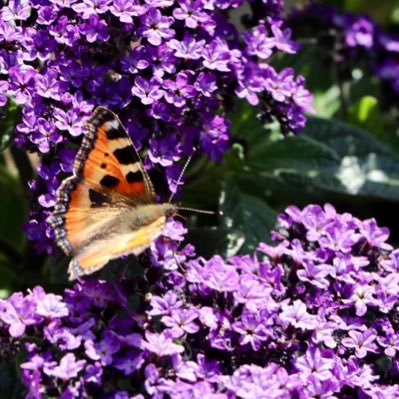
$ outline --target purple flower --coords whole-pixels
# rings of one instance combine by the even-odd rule
[[[140,30],[141,34],[148,39],[149,43],[155,46],[159,46],[163,40],[170,39],[174,36],[174,30],[169,28],[174,20],[170,17],[163,17],[160,11],[154,8],[150,8],[150,10],[141,19],[143,26]]]
[[[0,81],[0,107],[2,107],[7,103],[8,99],[5,94],[6,91],[8,90],[9,86],[8,82],[4,81]]]
[[[172,311],[182,308],[183,303],[177,296],[173,291],[167,291],[163,297],[153,296],[151,299],[151,303],[152,309],[147,313],[152,316],[167,315],[171,315]]]
[[[40,321],[40,317],[35,312],[35,303],[29,298],[25,298],[19,293],[15,293],[6,301],[0,300],[0,320],[9,325],[8,331],[11,336],[16,338],[22,336],[25,332],[27,326],[36,324]]]
[[[75,112],[73,109],[66,112],[62,109],[56,108],[54,111],[55,124],[58,129],[67,131],[73,136],[77,136],[82,134],[83,119],[82,116]]]
[[[373,305],[376,301],[374,296],[376,291],[370,285],[366,284],[360,284],[358,283],[355,287],[353,293],[349,299],[344,301],[344,303],[354,303],[356,310],[356,316],[363,316],[367,311],[367,305]]]
[[[36,287],[25,296],[19,293],[0,303],[0,331],[3,339],[24,335],[24,349],[21,353],[21,376],[28,395],[88,396],[101,387],[103,397],[166,396],[181,398],[194,397],[288,398],[306,396],[333,399],[343,392],[359,392],[363,395],[396,397],[395,377],[398,371],[396,358],[399,346],[397,325],[389,310],[398,308],[398,284],[395,252],[385,248],[386,239],[373,239],[373,251],[366,245],[331,245],[331,240],[322,240],[335,228],[339,229],[339,235],[381,237],[370,233],[384,231],[376,225],[361,235],[365,223],[348,214],[339,215],[331,205],[320,207],[311,205],[302,210],[290,206],[280,218],[274,246],[262,244],[254,255],[235,255],[227,260],[217,255],[208,260],[195,257],[192,247],[180,249],[173,240],[153,244],[159,252],[141,260],[148,262],[142,273],[125,276],[122,281],[114,283],[94,279],[81,281],[64,292],[63,299]],[[186,232],[181,223],[170,220],[165,228],[166,236],[182,243]],[[61,170],[54,161],[51,167],[40,166],[39,172],[44,182],[50,183]],[[2,351],[8,356],[22,344],[15,339],[8,339]],[[169,267],[170,259],[159,254],[175,250],[175,267]],[[70,169],[71,154],[66,153],[63,158]],[[368,300],[361,306],[356,305],[356,297]],[[374,259],[384,257],[386,261],[377,263]],[[359,311],[365,304],[368,312]]]
[[[389,325],[385,327],[383,336],[378,336],[377,339],[378,344],[383,348],[384,348],[384,353],[388,356],[394,358],[396,354],[397,351],[399,351],[399,334],[395,333],[393,328]]]
[[[9,93],[17,104],[24,104],[31,100],[31,94],[29,90],[30,88],[34,87],[35,78],[36,74],[35,70],[31,67],[27,67],[23,68],[19,67],[12,67],[9,71],[10,84],[9,87]]]
[[[161,88],[161,80],[155,77],[150,80],[146,80],[140,76],[135,79],[135,84],[132,89],[132,94],[140,98],[142,103],[146,105],[149,105],[162,98],[165,92]]]
[[[45,75],[39,75],[39,74],[35,76],[35,86],[38,94],[45,98],[50,98],[57,101],[60,101],[62,92],[62,85],[56,78],[56,74],[54,71],[50,71]]]
[[[47,318],[59,318],[68,316],[69,313],[65,303],[62,301],[62,297],[58,295],[51,294],[48,294],[37,303],[37,308],[36,310],[37,314]]]
[[[176,138],[170,137],[166,137],[158,140],[151,140],[151,149],[149,153],[149,158],[154,164],[158,163],[164,167],[171,166],[173,162],[179,159],[179,146]]]
[[[193,29],[197,28],[199,24],[208,22],[209,17],[207,13],[201,11],[202,5],[199,0],[195,0],[194,2],[187,1],[183,1],[179,2],[179,8],[174,8],[173,15],[175,19],[184,21],[186,26]]]
[[[274,23],[271,27],[272,32],[274,36],[274,40],[273,43],[276,48],[286,53],[292,54],[296,53],[298,49],[298,45],[294,42],[291,39],[291,31],[290,29],[286,29],[282,30],[275,24]]]
[[[211,70],[215,70],[223,72],[229,72],[230,68],[229,63],[231,59],[231,55],[230,50],[226,42],[222,39],[218,39],[214,40],[204,48],[202,53],[203,61],[203,65],[207,68]]]
[[[10,21],[27,20],[30,14],[30,10],[31,8],[29,4],[20,0],[10,0],[5,7],[1,10],[1,14],[3,21]]]
[[[177,107],[183,107],[186,103],[186,99],[192,98],[196,94],[196,90],[193,85],[189,85],[189,75],[185,73],[181,73],[176,76],[176,81],[168,80],[164,80],[162,85],[165,90],[164,98],[168,103],[173,104]]]
[[[217,89],[216,79],[215,79],[214,75],[209,73],[201,72],[198,76],[198,78],[194,85],[196,89],[202,93],[205,97],[211,97],[212,93],[216,91]]]
[[[298,270],[297,275],[300,280],[304,282],[307,282],[321,289],[328,288],[329,282],[325,277],[329,275],[332,271],[333,267],[327,264],[323,265],[315,265],[312,261],[306,260],[304,262],[304,267],[302,270]]]
[[[5,106],[8,97],[22,107],[23,120],[16,128],[15,143],[25,150],[48,155],[42,163],[57,161],[59,172],[62,168],[59,152],[70,148],[70,136],[81,137],[85,120],[97,104],[110,107],[120,114],[137,146],[147,151],[153,159],[146,158],[147,169],[168,163],[161,175],[171,192],[178,192],[177,181],[180,158],[188,156],[193,146],[199,147],[213,160],[220,161],[229,144],[231,122],[228,118],[238,98],[243,98],[251,104],[259,106],[260,113],[279,120],[283,130],[298,132],[305,124],[304,112],[310,109],[311,96],[304,86],[303,79],[292,77],[293,85],[290,92],[278,106],[270,100],[269,91],[265,83],[270,67],[260,60],[256,52],[264,49],[274,55],[281,51],[292,52],[295,47],[282,17],[283,4],[281,0],[264,0],[260,6],[263,11],[254,17],[243,34],[229,20],[230,11],[244,4],[242,0],[209,2],[193,1],[148,0],[144,1],[111,0],[13,0],[1,9],[0,34],[4,41],[0,54],[1,89],[0,106]],[[46,221],[55,200],[55,192],[59,184],[54,179],[43,184],[41,175],[32,185],[34,202],[37,206],[32,209],[26,228],[37,249],[53,253],[53,232]],[[158,244],[153,246],[157,253],[150,258],[157,263],[167,262],[169,270],[178,268],[171,249]],[[172,144],[176,146],[175,154],[170,149]]]
[[[43,25],[49,25],[53,23],[57,18],[57,10],[51,6],[43,6],[38,9],[38,16],[37,23]]]
[[[287,68],[278,74],[270,68],[268,72],[269,76],[265,80],[265,88],[269,91],[275,101],[283,102],[290,97],[294,87],[293,74],[293,69]]]
[[[121,22],[128,23],[133,23],[133,16],[138,16],[142,15],[146,12],[146,8],[136,3],[129,0],[114,0],[110,6],[111,13],[119,18]]]
[[[58,378],[64,381],[68,381],[69,379],[77,377],[79,372],[85,367],[86,361],[84,360],[80,360],[76,361],[75,355],[71,353],[68,353],[61,359],[59,364],[55,363],[51,365],[44,366],[44,373],[49,376],[53,376]]]
[[[348,331],[348,337],[342,339],[342,345],[347,348],[354,348],[357,358],[361,359],[367,356],[368,352],[379,352],[375,343],[376,336],[375,332],[371,329],[370,329],[363,332],[354,330]]]
[[[142,344],[143,349],[145,349],[161,357],[164,356],[169,356],[175,354],[182,353],[185,349],[180,345],[173,343],[172,338],[168,338],[165,334],[161,334],[153,333],[146,331],[145,336],[146,340],[143,341]]]
[[[130,350],[120,356],[116,356],[113,363],[115,368],[120,371],[126,376],[132,375],[136,371],[142,367],[144,363],[144,359],[141,353],[137,353],[136,351]]]
[[[249,343],[254,351],[258,351],[261,347],[263,342],[266,341],[270,334],[265,327],[263,318],[258,315],[253,314],[249,312],[245,312],[241,317],[241,320],[234,323],[232,327],[234,331],[240,335],[239,342],[241,345],[245,345]]]
[[[56,25],[50,25],[49,32],[54,38],[56,42],[67,45],[68,46],[74,46],[79,39],[79,30],[76,26],[69,24],[69,20],[65,15],[58,20]]]
[[[314,329],[317,324],[316,318],[308,313],[306,306],[301,300],[295,300],[292,305],[285,303],[281,306],[282,311],[279,316],[282,321],[295,327],[301,329]]]
[[[268,36],[265,26],[261,25],[256,27],[250,32],[244,32],[243,37],[247,44],[247,50],[248,54],[257,56],[261,59],[268,59],[273,53],[273,48],[275,45],[275,39]]]
[[[385,242],[389,236],[389,230],[386,228],[380,228],[378,227],[375,219],[371,219],[363,222],[359,228],[360,232],[366,239],[370,246],[371,247],[375,247],[387,250],[392,250],[392,246]]]
[[[173,339],[181,338],[185,333],[192,334],[196,333],[199,329],[198,325],[195,321],[198,317],[198,312],[193,309],[183,309],[174,311],[170,316],[164,316],[161,320],[165,326],[169,328],[168,331]]]
[[[86,40],[90,43],[93,43],[97,41],[109,41],[110,36],[107,30],[107,25],[104,21],[100,20],[96,14],[91,14],[85,23],[80,26],[80,32],[86,36]]]
[[[323,381],[330,380],[333,375],[333,371],[335,360],[327,356],[323,357],[321,352],[318,348],[311,346],[306,352],[304,356],[298,358],[295,363],[295,367],[300,371],[303,379],[307,381],[309,376],[313,376],[319,380]]]
[[[85,343],[85,352],[89,358],[96,361],[98,360],[103,365],[110,365],[113,361],[113,355],[118,352],[121,346],[119,340],[115,334],[108,331],[107,330],[99,343],[94,343],[88,339]]]
[[[348,46],[353,47],[359,46],[367,48],[372,48],[373,45],[374,25],[371,21],[363,17],[361,17],[355,22],[351,25],[346,33],[345,39]]]
[[[307,381],[306,380],[305,393],[306,397],[312,398],[325,399],[336,399],[335,393],[337,389],[337,385],[334,380],[326,380],[328,381],[318,379],[316,376],[310,375]]]
[[[82,2],[76,3],[72,5],[72,9],[76,12],[80,14],[83,19],[88,19],[92,15],[102,14],[108,11],[109,7],[110,0],[83,0]]]
[[[228,121],[224,118],[218,115],[214,116],[208,115],[202,127],[201,131],[200,140],[201,144],[205,151],[209,153],[211,158],[217,161],[221,161],[221,153],[227,148],[230,135],[230,125]]]
[[[175,39],[170,40],[168,43],[168,47],[175,51],[174,55],[179,58],[190,59],[194,59],[195,60],[201,58],[203,48],[206,42],[205,40],[196,41],[193,37],[186,33],[184,36],[183,41],[179,41]]]

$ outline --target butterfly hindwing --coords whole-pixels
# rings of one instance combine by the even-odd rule
[[[89,274],[101,268],[111,260],[127,254],[139,254],[144,250],[149,247],[154,240],[159,237],[165,224],[166,216],[161,216],[151,223],[144,226],[137,230],[126,232],[118,232],[116,236],[112,234],[94,241],[82,250],[70,263],[68,271],[71,279],[75,278],[79,275]]]

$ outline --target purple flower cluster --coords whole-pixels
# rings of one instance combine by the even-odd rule
[[[168,224],[167,229],[177,241],[158,240],[154,245],[152,264],[141,277],[130,278],[117,284],[94,280],[80,281],[61,298],[36,287],[25,296],[17,292],[0,304],[2,348],[24,348],[25,357],[21,365],[22,378],[27,390],[27,398],[57,397],[137,398],[212,398],[216,399],[249,398],[302,399],[397,398],[399,394],[399,327],[397,316],[399,301],[399,253],[386,242],[389,236],[388,229],[378,227],[374,219],[362,221],[349,214],[338,214],[332,206],[310,205],[301,210],[291,205],[279,218],[280,230],[273,233],[276,245],[260,244],[254,256],[235,256],[226,260],[217,255],[208,260],[194,257],[193,248],[188,246],[177,252],[176,242],[181,241],[185,232],[179,223]]]
[[[96,105],[103,105],[116,111],[124,122],[137,147],[149,149],[145,160],[147,168],[162,166],[171,191],[176,189],[178,162],[189,155],[195,144],[212,159],[218,161],[227,148],[230,135],[230,122],[227,115],[234,110],[234,99],[242,99],[259,106],[264,114],[279,121],[284,132],[298,132],[305,124],[304,112],[311,110],[311,96],[304,86],[304,79],[288,69],[278,72],[266,62],[277,52],[295,53],[298,46],[290,39],[291,31],[283,26],[283,0],[256,0],[257,13],[253,15],[246,31],[241,34],[229,21],[229,12],[241,6],[245,0],[180,0],[175,2],[168,0],[11,0],[0,8],[0,106],[5,105],[8,96],[23,108],[22,122],[16,126],[16,143],[22,147],[43,154],[50,153],[54,161],[41,167],[40,178],[31,188],[41,207],[40,213],[32,213],[27,229],[29,238],[38,240],[38,250],[51,250],[52,233],[45,221],[55,202],[55,193],[65,166],[69,173],[73,156],[68,149],[71,143],[79,141],[84,121]]]
[[[320,46],[326,47],[326,56],[329,62],[333,61],[339,65],[339,71],[342,78],[351,80],[351,67],[362,68],[376,75],[381,83],[381,93],[385,107],[398,106],[399,102],[399,35],[384,32],[379,25],[368,16],[340,12],[334,7],[322,4],[311,3],[306,9],[294,11],[289,19],[295,33],[298,38],[304,35],[318,38]]]

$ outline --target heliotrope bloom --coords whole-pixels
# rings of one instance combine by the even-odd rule
[[[217,254],[208,260],[195,257],[192,246],[177,248],[186,231],[177,221],[170,221],[164,231],[178,241],[159,239],[153,246],[155,255],[174,251],[173,259],[154,256],[143,274],[114,283],[92,279],[78,281],[73,288],[65,290],[62,298],[37,287],[25,294],[16,293],[0,304],[0,334],[4,343],[2,354],[11,361],[17,349],[22,355],[20,368],[27,398],[61,397],[142,398],[269,398],[397,398],[399,394],[399,332],[396,314],[399,304],[398,252],[387,243],[388,229],[379,227],[373,219],[362,221],[348,214],[338,214],[332,206],[309,205],[302,210],[291,206],[279,218],[278,242],[273,246],[261,242],[255,254],[234,256],[226,260]],[[360,309],[358,287],[368,294]],[[335,236],[346,238],[331,246],[331,231],[336,231]]]
[[[251,17],[245,32],[241,33],[229,22],[229,13],[242,5],[245,0],[197,1],[141,0],[134,1],[84,0],[14,0],[0,10],[0,106],[6,105],[7,95],[23,108],[22,122],[16,126],[15,142],[24,149],[51,156],[46,158],[46,163],[53,159],[51,178],[40,176],[39,181],[31,184],[34,199],[47,198],[36,211],[31,213],[27,227],[28,237],[36,242],[37,249],[52,252],[53,233],[45,221],[53,209],[48,197],[53,198],[60,181],[64,176],[62,150],[81,141],[84,121],[98,104],[109,107],[119,114],[137,146],[148,151],[145,164],[148,169],[161,164],[170,191],[178,190],[176,182],[181,159],[187,157],[195,145],[213,160],[220,161],[223,153],[229,146],[231,124],[228,115],[234,111],[234,99],[240,98],[260,107],[260,113],[278,120],[284,132],[299,132],[305,123],[304,113],[311,110],[311,94],[306,90],[303,77],[295,77],[292,70],[276,71],[266,62],[278,52],[294,53],[298,48],[282,18],[283,0],[257,0],[249,4],[258,9]]]

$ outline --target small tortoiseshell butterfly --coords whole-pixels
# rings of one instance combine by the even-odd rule
[[[68,269],[70,281],[78,276],[92,273],[100,269],[111,260],[127,254],[140,254],[162,233],[167,217],[175,215],[177,207],[170,203],[156,204],[154,188],[135,147],[117,116],[106,108],[98,107],[86,124],[86,133],[74,162],[74,174],[63,181],[57,192],[57,199],[54,214],[48,218],[54,229],[57,243],[67,255],[73,256]]]

